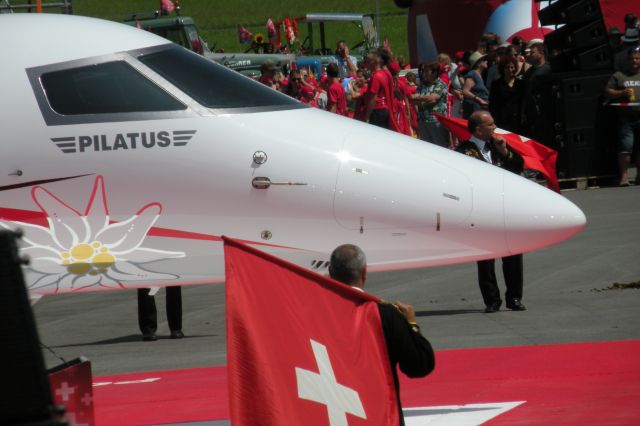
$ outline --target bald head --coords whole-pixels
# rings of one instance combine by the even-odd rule
[[[496,128],[493,118],[489,112],[484,110],[480,110],[472,113],[468,121],[468,129],[472,135],[482,140],[488,141],[492,136]]]
[[[366,257],[364,253],[358,246],[351,244],[345,244],[338,247],[332,252],[330,260],[329,271],[330,277],[345,284],[363,288],[366,277]]]

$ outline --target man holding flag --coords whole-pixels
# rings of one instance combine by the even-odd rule
[[[560,188],[556,172],[556,163],[558,152],[540,143],[512,132],[502,129],[496,128],[495,133],[505,140],[509,148],[521,156],[524,161],[524,168],[535,170],[541,173],[545,178],[547,187],[553,191],[560,192]],[[435,113],[436,117],[445,125],[454,136],[460,140],[468,140],[471,136],[468,129],[468,124],[467,120],[454,117],[448,117]]]
[[[517,174],[522,173],[524,166],[524,161],[522,157],[508,146],[504,138],[495,134],[496,126],[490,112],[480,110],[473,113],[470,117],[468,123],[468,129],[471,134],[470,139],[460,143],[456,151],[497,166]],[[527,310],[521,302],[523,291],[523,258],[522,253],[502,258],[503,272],[507,289],[505,296],[507,308],[516,311]],[[486,306],[485,313],[496,313],[502,305],[495,272],[495,259],[477,261],[479,286]]]
[[[398,365],[403,373],[409,377],[422,377],[432,372],[435,366],[435,359],[433,350],[428,340],[423,337],[418,326],[413,306],[396,301],[395,305],[385,302],[377,303],[393,376],[400,419],[400,425],[404,424],[402,412],[397,371]],[[338,247],[333,251],[330,260],[329,273],[331,278],[360,290],[364,291],[367,273],[365,254],[359,247],[351,244],[346,244]]]
[[[412,307],[400,304],[395,307],[361,291],[366,275],[364,256],[353,258],[348,251],[339,250],[343,255],[332,258],[332,274],[358,286],[346,285],[275,257],[224,236],[225,245],[228,373],[231,423],[235,425],[288,425],[325,426],[394,425],[403,424],[396,387],[397,381],[395,367],[398,363],[402,371],[413,377],[422,377],[434,369],[434,357],[432,347],[420,334],[417,324],[410,324],[406,318],[416,322]]]

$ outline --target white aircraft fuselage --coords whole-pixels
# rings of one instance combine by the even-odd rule
[[[32,260],[25,269],[28,288],[34,295],[122,288],[153,287],[221,282],[225,278],[221,235],[236,238],[306,267],[325,272],[330,252],[340,243],[355,243],[366,251],[370,270],[387,270],[459,263],[535,250],[560,242],[580,231],[586,223],[583,213],[564,197],[512,173],[440,147],[304,105],[150,33],[113,22],[75,16],[18,14],[0,16],[2,75],[0,82],[0,127],[4,131],[0,171],[0,228],[24,230],[22,252]]]

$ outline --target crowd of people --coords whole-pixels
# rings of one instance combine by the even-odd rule
[[[412,70],[401,55],[394,55],[389,49],[380,48],[370,52],[360,61],[350,54],[348,44],[343,40],[338,41],[335,54],[323,75],[314,75],[309,68],[293,69],[287,75],[273,64],[264,63],[259,81],[307,104],[421,139],[444,147],[455,148],[458,142],[436,118],[436,114],[467,118],[476,110],[491,110],[498,126],[519,133],[534,132],[541,100],[536,90],[536,80],[542,75],[550,72],[542,40],[525,41],[516,37],[512,43],[503,43],[496,34],[489,33],[482,36],[475,51],[458,52],[452,57],[445,53],[439,54],[436,60],[419,64],[417,70]]]
[[[509,42],[504,42],[494,33],[482,34],[475,50],[457,52],[453,55],[442,53],[433,61],[419,64],[417,70],[412,70],[401,55],[394,55],[388,48],[380,48],[369,53],[360,61],[350,54],[348,44],[342,39],[337,44],[335,54],[323,75],[316,75],[308,68],[294,69],[287,75],[273,64],[264,64],[260,81],[309,105],[389,129],[454,150],[460,142],[437,120],[437,114],[468,119],[474,111],[489,110],[498,127],[530,138],[558,150],[550,118],[553,101],[549,82],[551,73],[547,49],[542,39],[525,40],[516,36]],[[632,81],[639,81],[630,53],[633,47],[638,47],[639,32],[638,17],[629,13],[625,19],[625,30],[610,29],[611,47],[615,57],[616,79],[610,82],[604,95],[613,101],[631,101],[640,97],[639,89]],[[639,131],[638,108],[632,106],[619,112],[618,128],[620,185],[628,185],[627,171],[632,153],[637,153],[637,135]],[[525,169],[525,175],[532,172]]]

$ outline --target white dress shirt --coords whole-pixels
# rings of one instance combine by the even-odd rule
[[[478,138],[474,136],[472,136],[469,140],[475,144],[477,146],[481,153],[483,157],[488,163],[493,164],[492,159],[491,152],[489,148],[489,146],[487,142]]]

